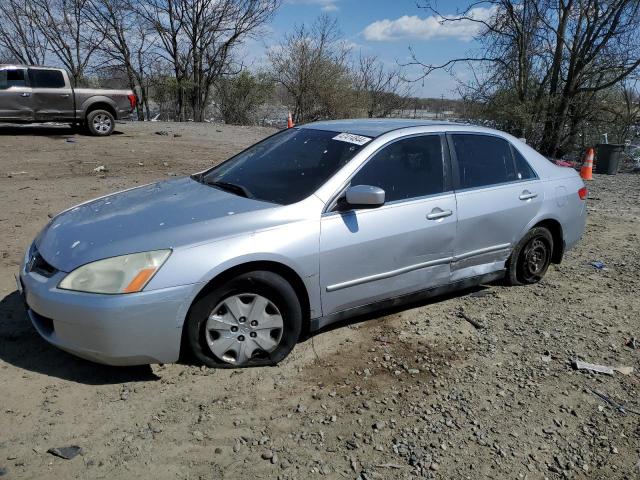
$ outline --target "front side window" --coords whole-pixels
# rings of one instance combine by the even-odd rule
[[[302,200],[313,193],[361,150],[368,139],[359,136],[365,143],[353,143],[344,140],[345,135],[337,132],[302,128],[290,128],[266,139],[200,176],[192,177],[203,183],[233,192],[239,195],[279,204],[288,205]]]
[[[516,180],[517,177],[509,143],[503,139],[494,136],[475,134],[451,134],[457,158],[460,180],[460,188],[475,188],[499,184]]]
[[[13,87],[26,87],[25,69],[7,69],[0,71],[0,89],[7,89]]]
[[[385,202],[410,199],[444,192],[444,167],[442,141],[440,135],[424,135],[399,140],[385,147],[373,156],[351,180],[351,186],[366,185],[380,187],[385,191]]]
[[[64,88],[65,84],[64,77],[61,71],[57,70],[39,69],[29,69],[29,73],[30,83],[32,88]]]

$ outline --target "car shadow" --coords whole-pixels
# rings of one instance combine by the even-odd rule
[[[415,300],[411,300],[391,306],[378,309],[349,318],[332,323],[318,330],[310,332],[304,332],[300,342],[304,342],[309,340],[316,336],[351,325],[355,325],[394,314],[404,311],[429,305],[447,300],[469,296],[472,297],[480,297],[491,294],[491,286],[504,285],[500,279],[489,283],[464,288],[446,293]]]
[[[66,124],[0,124],[0,136],[40,136],[54,138],[68,137],[77,135],[82,136],[91,136],[87,133],[85,133],[83,129]],[[111,135],[121,135],[124,133],[114,129]]]
[[[31,324],[27,316],[22,296],[15,290],[0,301],[0,360],[21,369],[74,382],[90,385],[100,385],[159,380],[149,365],[130,367],[115,367],[102,365],[78,358],[51,345],[41,338]]]

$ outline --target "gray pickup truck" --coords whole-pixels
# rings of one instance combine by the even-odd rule
[[[136,98],[132,90],[110,90],[74,88],[71,83],[67,72],[63,69],[35,66],[13,65],[0,65],[0,122],[17,123],[58,122],[84,126],[92,135],[107,136],[113,132],[116,120],[127,118],[131,115],[136,103]]]

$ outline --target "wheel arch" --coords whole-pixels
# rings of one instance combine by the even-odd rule
[[[118,119],[116,108],[106,99],[96,99],[90,100],[88,104],[86,102],[83,106],[84,112],[84,120],[86,121],[88,116],[91,112],[99,109],[107,111],[113,115],[114,119]]]
[[[303,326],[302,335],[308,331],[311,312],[309,293],[304,282],[300,276],[294,269],[289,266],[279,262],[271,260],[254,260],[232,266],[219,273],[206,283],[195,296],[191,302],[185,316],[182,326],[183,338],[187,319],[194,304],[203,296],[232,278],[241,274],[253,271],[268,271],[280,275],[292,286],[300,303],[303,316]]]
[[[564,252],[564,239],[562,225],[558,220],[551,218],[548,218],[539,220],[530,228],[543,227],[549,230],[552,236],[554,245],[552,253],[551,262],[557,264],[561,263]]]

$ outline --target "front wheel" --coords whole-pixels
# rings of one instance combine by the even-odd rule
[[[514,249],[508,261],[507,278],[510,285],[522,285],[538,283],[544,276],[547,270],[551,260],[554,245],[552,236],[548,229],[541,227],[536,227],[529,231]]]
[[[226,368],[275,365],[289,354],[297,342],[301,331],[302,315],[300,303],[294,290],[286,280],[273,272],[263,271],[255,271],[240,275],[207,293],[195,302],[189,313],[185,326],[186,344],[197,361],[210,367]]]
[[[115,118],[111,113],[105,110],[98,110],[100,109],[91,111],[87,116],[86,126],[90,134],[96,136],[106,136],[111,135],[115,127]]]

